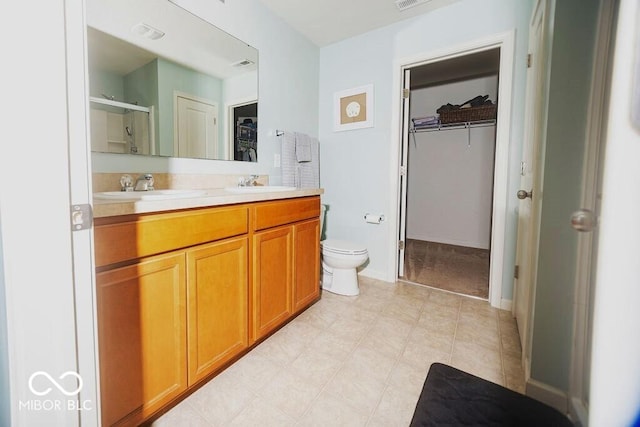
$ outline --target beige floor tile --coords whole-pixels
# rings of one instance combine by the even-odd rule
[[[183,401],[160,418],[151,424],[154,427],[173,427],[177,426],[192,427],[210,427],[214,425],[208,421],[193,408],[187,401]]]
[[[373,312],[378,313],[382,311],[386,306],[389,302],[388,297],[375,294],[360,294],[355,300],[352,304],[352,306],[359,309]]]
[[[235,417],[228,425],[231,426],[239,426],[252,427],[256,426],[267,427],[280,427],[295,426],[295,419],[285,414],[275,407],[267,404],[258,398],[249,403],[240,414]]]
[[[222,375],[233,378],[233,380],[242,384],[246,387],[254,391],[261,389],[265,384],[279,374],[279,372],[283,369],[283,365],[276,362],[258,352],[250,352],[244,356],[225,371]]]
[[[285,371],[275,378],[259,392],[259,398],[263,400],[263,403],[276,407],[284,413],[296,419],[300,418],[322,390],[323,386],[312,381],[308,381],[303,377],[292,371]]]
[[[478,344],[496,351],[500,351],[500,338],[496,329],[480,327],[471,323],[467,323],[459,322],[455,335],[456,341]]]
[[[346,360],[343,366],[344,368],[375,379],[384,383],[396,363],[397,358],[392,358],[373,349],[359,346],[354,351]]]
[[[285,333],[279,333],[283,331],[279,331],[267,339],[256,347],[251,353],[257,353],[273,361],[282,365],[288,365],[300,355],[306,346],[306,342],[294,339],[289,335]]]
[[[381,313],[383,316],[399,320],[411,325],[417,323],[420,317],[423,303],[416,306],[409,305],[402,301],[400,301],[396,298],[385,306]]]
[[[333,377],[343,364],[343,360],[334,358],[329,354],[321,349],[312,348],[308,348],[298,356],[287,368],[297,374],[300,378],[318,385],[324,385]]]
[[[501,342],[501,346],[503,354],[508,356],[520,358],[522,353],[522,350],[519,337],[511,335],[501,335],[500,338]]]
[[[440,291],[432,290],[427,301],[456,308],[459,308],[462,301],[463,297],[453,294],[445,292]]]
[[[487,302],[404,283],[389,284],[378,280],[360,277],[361,294],[354,298],[323,292],[322,299],[154,423],[154,426],[270,426],[407,426],[410,420],[430,366],[434,362],[444,363],[520,392],[524,392],[524,374],[520,365],[520,348],[517,326],[510,312],[491,308]]]
[[[246,405],[256,397],[254,393],[242,383],[238,382],[224,372],[198,390],[188,398],[189,404],[210,423],[214,426],[222,426],[226,425],[237,415],[243,410]]]
[[[418,368],[428,368],[433,363],[437,362],[446,364],[450,362],[451,356],[451,352],[446,352],[434,349],[430,347],[425,348],[421,343],[409,340],[400,359],[402,362],[410,364]]]
[[[357,409],[365,414],[370,415],[376,407],[381,396],[385,388],[385,383],[366,373],[361,371],[352,370],[349,366],[345,366],[327,384],[324,389],[325,392],[346,402],[352,407]]]
[[[422,390],[429,368],[428,366],[418,367],[407,363],[403,361],[399,361],[395,366],[388,378],[387,383],[390,386],[396,389],[401,389],[414,396],[419,396]]]
[[[379,417],[385,420],[389,420],[394,425],[409,425],[413,415],[418,398],[418,395],[407,392],[404,388],[391,386],[386,388],[379,404],[374,414],[374,418]]]
[[[410,333],[408,340],[411,344],[422,348],[436,350],[445,353],[451,353],[452,351],[454,340],[454,334],[447,330],[427,329],[416,327]]]
[[[366,425],[369,415],[352,407],[346,402],[326,392],[322,392],[320,396],[314,401],[309,409],[299,421],[298,425],[308,427],[361,427]]]

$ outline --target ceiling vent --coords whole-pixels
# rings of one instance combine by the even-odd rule
[[[400,11],[402,11],[415,6],[432,1],[430,0],[395,0],[395,3],[397,7]]]
[[[241,60],[232,64],[230,64],[234,67],[243,67],[248,66],[252,64],[254,64],[254,62],[248,59],[244,59],[242,60]]]
[[[132,32],[148,39],[155,40],[159,39],[166,34],[164,32],[144,23],[138,23],[131,28]]]

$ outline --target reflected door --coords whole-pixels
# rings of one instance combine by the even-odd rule
[[[176,135],[174,155],[181,157],[214,159],[218,158],[218,129],[217,122],[218,110],[217,105],[181,96],[176,96],[177,114],[177,137]]]

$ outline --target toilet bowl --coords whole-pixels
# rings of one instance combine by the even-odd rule
[[[357,274],[357,267],[361,266],[368,258],[368,250],[364,247],[350,242],[339,240],[328,239],[321,242],[322,266],[322,288],[330,292],[342,295],[354,296],[359,294],[359,290]]]

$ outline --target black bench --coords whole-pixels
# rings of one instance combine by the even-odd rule
[[[558,411],[536,400],[444,364],[434,363],[430,367],[410,425],[411,427],[432,426],[550,426],[566,427],[574,425],[567,417]]]

